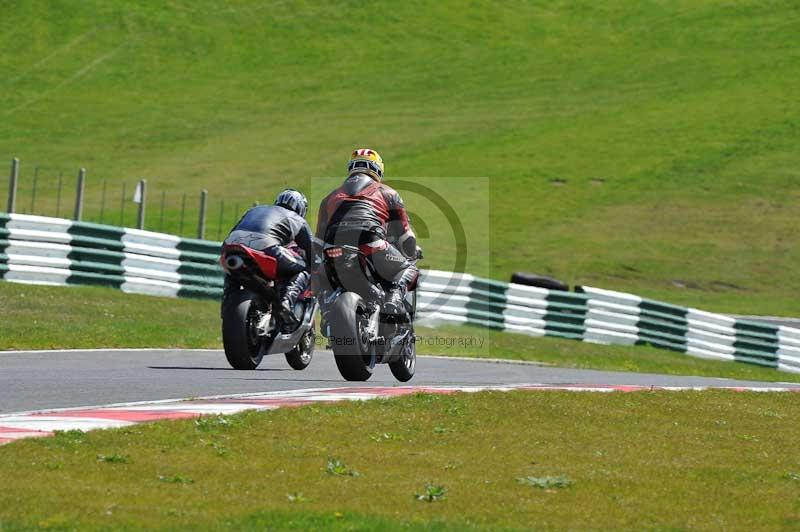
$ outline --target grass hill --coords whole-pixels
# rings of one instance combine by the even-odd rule
[[[268,200],[282,185],[298,184],[317,200],[328,182],[312,177],[341,175],[350,149],[367,144],[384,154],[389,177],[482,177],[486,180],[440,180],[440,191],[456,208],[472,241],[468,270],[504,279],[514,270],[538,271],[570,281],[626,290],[721,311],[797,314],[800,195],[800,104],[796,90],[800,83],[800,5],[766,1],[520,2],[281,2],[186,0],[142,3],[102,0],[37,2],[0,1],[4,27],[0,47],[0,161],[16,156],[23,160],[23,185],[29,187],[33,165],[40,165],[39,211],[53,212],[55,173],[65,171],[71,180],[79,165],[89,168],[89,218],[97,218],[102,178],[116,206],[119,184],[147,176],[154,195],[167,192],[166,227],[176,229],[180,194],[208,188],[213,199],[226,198],[225,226],[234,221],[233,205]],[[429,224],[428,264],[440,268],[451,264],[452,245]],[[431,207],[409,202],[427,222],[436,218]],[[26,206],[30,188],[22,188],[19,205]]]

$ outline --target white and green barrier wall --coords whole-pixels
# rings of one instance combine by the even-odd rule
[[[423,272],[418,293],[418,316],[428,324],[445,323],[469,324],[537,336],[551,336],[598,343],[632,345],[649,345],[707,358],[750,363],[800,373],[800,329],[741,319],[673,305],[628,294],[589,287],[578,287],[576,292],[558,291],[478,278],[468,274],[428,270]],[[110,286],[127,292],[176,297],[220,298],[224,278],[218,263],[220,243],[179,237],[159,233],[46,217],[0,213],[0,279],[33,284]]]
[[[25,283],[61,285],[98,285],[114,287],[126,292],[178,297],[220,297],[223,283],[219,259],[219,243],[180,238],[175,236],[139,230],[47,217],[0,213],[0,279]]]
[[[426,270],[417,295],[421,318],[430,323],[440,322],[470,324],[537,336],[550,336],[604,344],[649,345],[711,359],[745,362],[792,372],[800,372],[800,329],[735,318],[647,299],[630,294],[589,287],[578,287],[577,292],[557,291],[478,278],[470,275]]]

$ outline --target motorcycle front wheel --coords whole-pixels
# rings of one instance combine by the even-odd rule
[[[329,320],[332,339],[332,347],[336,364],[342,377],[349,381],[366,381],[372,376],[376,360],[375,354],[370,347],[366,328],[367,322],[366,314],[367,308],[361,297],[352,292],[345,292],[339,296],[332,306],[329,313]]]
[[[416,353],[416,344],[413,339],[406,340],[408,341],[403,347],[401,358],[388,364],[391,372],[398,381],[403,382],[409,381],[415,375]]]
[[[296,370],[303,370],[307,368],[313,358],[315,338],[314,325],[312,324],[310,329],[303,335],[297,345],[290,351],[284,354],[289,365]]]
[[[416,311],[417,296],[416,291],[409,293],[410,300],[409,317],[412,323],[410,324],[411,330],[411,336],[403,346],[401,358],[393,362],[389,363],[390,370],[397,380],[401,382],[407,382],[415,375],[416,353],[416,345],[413,328],[413,322]]]

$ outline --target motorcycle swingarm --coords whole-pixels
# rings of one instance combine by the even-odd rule
[[[407,330],[402,334],[391,338],[387,341],[384,337],[380,337],[376,340],[379,342],[378,349],[378,363],[386,363],[393,362],[401,358],[402,345],[408,341],[414,342],[415,338],[414,334],[411,330]]]
[[[303,320],[296,330],[290,333],[278,333],[273,340],[267,347],[265,342],[261,344],[262,355],[281,354],[285,353],[293,349],[297,345],[301,338],[311,327],[318,305],[316,300],[313,305],[307,306],[303,316]]]

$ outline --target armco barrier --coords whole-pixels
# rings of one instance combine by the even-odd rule
[[[589,310],[587,315],[585,339],[607,343],[646,344],[682,352],[700,357],[745,362],[792,372],[800,372],[800,329],[741,319],[673,305],[628,294],[589,287],[578,287],[586,297]]]
[[[558,291],[482,279],[466,274],[455,274],[437,271],[425,271],[418,292],[419,318],[433,324],[440,322],[470,324],[537,336],[551,336],[605,344],[646,345],[673,350],[704,358],[744,362],[791,372],[800,372],[800,329],[735,318],[646,299],[630,294],[580,286],[575,293]]]
[[[218,263],[219,243],[180,238],[175,236],[138,230],[46,217],[0,213],[0,279],[25,283],[65,285],[100,285],[114,287],[127,292],[166,296],[219,298],[222,290],[222,272]]]
[[[800,329],[729,317],[642,298],[634,295],[581,286],[576,292],[557,291],[478,278],[471,275],[428,270],[423,272],[418,291],[418,314],[426,322],[464,323],[536,336],[552,336],[597,343],[654,346],[702,357],[745,362],[800,373]],[[218,261],[220,244],[151,232],[45,217],[0,213],[0,278],[10,281],[40,284],[75,284],[111,286],[127,292],[176,297],[220,298],[224,279]]]

